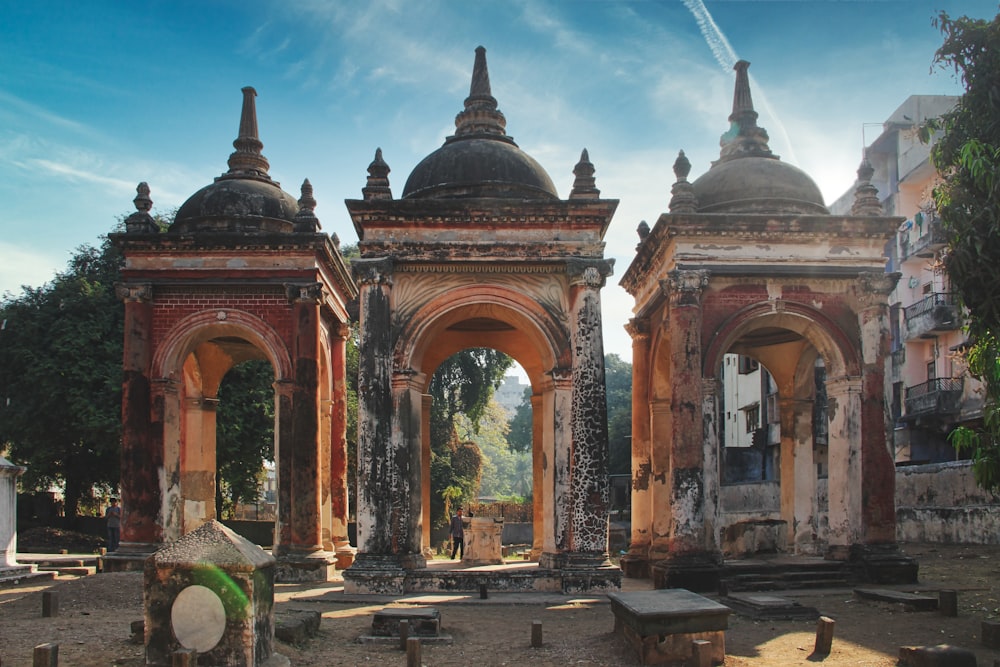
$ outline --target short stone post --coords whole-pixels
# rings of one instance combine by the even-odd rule
[[[817,622],[816,637],[814,650],[814,654],[827,655],[831,652],[835,625],[835,621],[822,615]]]
[[[958,615],[957,604],[957,591],[949,589],[939,591],[939,611],[942,616],[954,617]]]
[[[57,593],[49,591],[42,592],[42,617],[54,617],[59,615],[59,599]]]
[[[421,657],[421,640],[417,637],[412,637],[407,640],[406,650],[407,658],[406,667],[421,667],[422,658]]]
[[[32,667],[58,667],[58,643],[49,642],[34,647]]]
[[[690,667],[712,667],[712,645],[711,641],[705,640],[692,640],[692,653],[690,661]]]
[[[533,619],[531,627],[531,648],[540,648],[543,643],[543,632],[542,621]]]
[[[1000,621],[995,621],[983,620],[981,624],[981,641],[984,646],[994,649],[1000,649]]]
[[[480,599],[488,599],[487,585],[484,583],[479,584],[479,589]]]
[[[409,621],[405,619],[399,621],[400,650],[407,650],[407,644],[409,636]]]
[[[172,657],[172,667],[197,667],[197,651],[193,649],[180,649],[173,652]]]

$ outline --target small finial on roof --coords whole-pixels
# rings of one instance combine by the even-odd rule
[[[860,216],[879,216],[884,214],[878,196],[878,189],[871,184],[871,179],[874,174],[874,169],[865,154],[857,172],[858,177],[853,204],[851,210],[851,215]]]
[[[150,197],[150,188],[146,182],[140,182],[136,187],[137,194],[133,201],[136,211],[125,219],[125,227],[127,233],[154,233],[159,231],[158,227],[150,213],[153,203]]]
[[[239,129],[239,134],[233,145],[236,151],[231,154],[228,163],[230,171],[218,178],[251,178],[273,182],[268,174],[269,164],[261,152],[263,145],[259,138],[255,105],[256,90],[248,86],[242,89],[243,99]]]
[[[596,188],[596,181],[594,177],[595,170],[594,165],[590,162],[588,150],[584,148],[579,161],[572,171],[576,177],[570,195],[570,199],[599,198],[600,190]]]
[[[361,189],[365,200],[384,199],[392,199],[392,195],[388,178],[388,175],[391,171],[387,163],[383,160],[381,148],[377,148],[374,159],[368,167],[368,177],[366,186]]]
[[[686,178],[690,172],[691,165],[683,150],[680,150],[673,166],[673,170],[677,179],[671,189],[672,196],[668,206],[671,213],[692,213],[697,211],[697,200],[693,186]]]
[[[506,119],[498,109],[497,100],[492,96],[486,57],[486,49],[480,45],[475,51],[475,59],[469,96],[465,99],[465,109],[457,115],[455,120],[456,128],[455,137],[460,137],[464,135],[483,134],[501,137],[505,136]]]
[[[732,112],[729,117],[730,128],[720,139],[720,158],[714,164],[732,159],[746,157],[764,157],[777,159],[768,146],[769,137],[765,129],[757,125],[758,115],[754,108],[751,94],[748,71],[750,64],[747,60],[739,60],[733,68],[737,73],[734,91]]]
[[[293,230],[295,232],[314,233],[318,231],[321,227],[320,223],[314,212],[317,203],[313,196],[313,187],[308,179],[305,179],[301,187],[301,195],[298,201],[299,209],[296,215]]]
[[[648,236],[650,232],[650,228],[648,224],[645,220],[641,220],[637,228],[637,232],[640,240],[645,240]]]

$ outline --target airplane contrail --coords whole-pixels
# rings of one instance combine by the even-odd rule
[[[732,71],[739,58],[722,31],[715,22],[702,0],[683,0],[684,4],[694,17],[705,40],[708,47],[717,61],[728,74]],[[774,111],[762,89],[750,74],[753,89],[753,93],[774,123],[787,149],[790,162],[797,163],[790,139],[784,126]]]

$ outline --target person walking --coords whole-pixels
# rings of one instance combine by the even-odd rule
[[[107,548],[108,552],[112,552],[117,551],[119,545],[120,535],[121,508],[118,504],[118,498],[110,498],[110,505],[107,509],[105,514],[108,537],[108,544]]]
[[[452,539],[452,545],[451,559],[454,559],[457,551],[460,559],[464,557],[464,530],[463,523],[462,510],[460,507],[451,519],[450,528],[450,535]]]

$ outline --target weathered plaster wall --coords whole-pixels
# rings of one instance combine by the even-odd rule
[[[948,543],[993,544],[1000,543],[1000,497],[984,491],[976,485],[970,462],[962,461],[916,466],[897,467],[896,472],[896,491],[897,539],[902,542],[916,542],[920,541]]]

